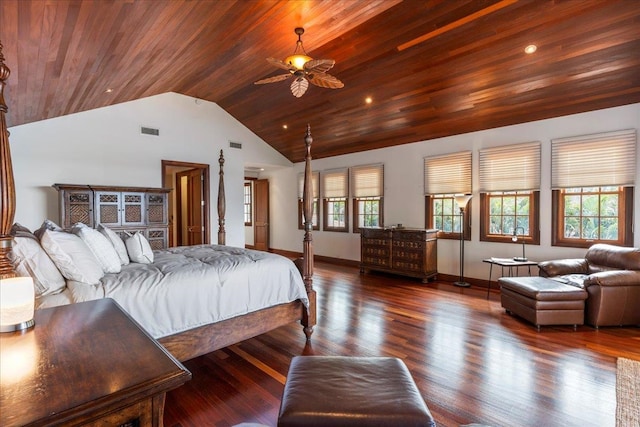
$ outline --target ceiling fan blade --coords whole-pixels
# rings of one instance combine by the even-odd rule
[[[310,82],[315,85],[320,87],[327,88],[335,89],[344,87],[344,84],[340,80],[333,76],[325,73],[310,73],[308,76]]]
[[[298,98],[302,96],[307,90],[309,85],[308,81],[304,78],[302,77],[298,77],[292,82],[291,87],[291,91],[294,96]]]
[[[273,65],[279,68],[281,68],[288,71],[295,71],[296,69],[295,67],[280,60],[273,58],[269,57],[271,58],[267,58],[267,61]]]
[[[304,64],[304,69],[308,72],[318,72],[323,73],[327,71],[332,68],[335,64],[335,60],[329,59],[319,59],[315,60],[311,60]]]
[[[282,74],[280,75],[279,75],[264,79],[254,82],[254,84],[263,84],[277,82],[285,80],[290,77],[291,77],[291,74]]]

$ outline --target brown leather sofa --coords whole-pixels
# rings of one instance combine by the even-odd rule
[[[606,326],[640,325],[640,249],[603,244],[594,244],[587,251],[584,259],[567,259],[547,261],[539,263],[539,276],[548,277],[576,286],[584,288],[588,294],[585,310],[585,323],[595,327]]]

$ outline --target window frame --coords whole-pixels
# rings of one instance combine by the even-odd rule
[[[551,157],[552,217],[552,246],[577,247],[581,248],[588,247],[597,242],[633,246],[633,223],[635,180],[637,173],[637,129],[625,129],[616,131],[560,138],[551,140]],[[621,187],[618,209],[618,238],[615,242],[611,240],[568,239],[564,237],[564,202],[560,197],[566,189],[589,188],[594,187]]]
[[[361,197],[353,198],[353,233],[360,233],[359,216],[360,218],[359,207],[359,202],[364,201],[377,200],[379,204],[378,209],[378,226],[374,227],[384,228],[384,214],[383,216],[384,208],[384,196],[379,196],[377,197],[373,196],[371,197]]]
[[[360,213],[359,202],[377,201],[378,205],[378,225],[374,227],[384,227],[384,163],[366,164],[365,165],[353,166],[349,169],[349,181],[351,189],[351,194],[353,202],[353,233],[360,233],[360,223],[359,218],[365,215]]]
[[[630,186],[619,186],[621,189],[619,194],[618,217],[618,240],[607,240],[577,239],[569,239],[564,237],[564,203],[562,196],[566,189],[556,189],[552,190],[552,246],[582,248],[587,248],[596,243],[604,243],[623,246],[633,246],[634,237],[633,232],[633,215],[634,193],[634,187]],[[607,185],[598,187],[612,187]],[[602,194],[601,192],[590,194]],[[588,188],[586,187],[574,187],[577,188]]]
[[[433,218],[434,206],[435,199],[451,199],[453,204],[454,209],[458,209],[458,214],[455,215],[459,217],[459,208],[456,203],[453,195],[425,195],[425,229],[436,229]],[[462,225],[463,229],[463,239],[469,241],[471,240],[471,222],[472,200],[469,200],[463,212],[463,220]],[[460,232],[452,232],[444,231],[439,229],[437,235],[438,239],[445,239],[460,240]]]
[[[323,231],[344,232],[349,232],[349,197],[343,197],[341,198],[323,198]],[[336,201],[340,201],[344,203],[344,219],[345,225],[342,227],[335,227],[330,225],[329,214],[329,203],[338,202]]]
[[[540,199],[540,190],[531,190],[529,191],[503,191],[503,197],[509,193],[514,193],[514,196],[523,195],[517,193],[522,193],[529,192],[529,233],[525,235],[518,234],[519,239],[523,239],[526,244],[540,245],[539,213]],[[480,241],[507,243],[512,243],[513,230],[509,233],[499,234],[490,234],[490,202],[489,204],[490,193],[501,193],[497,191],[493,192],[480,192],[480,208],[481,212],[480,219]]]
[[[321,175],[322,189],[321,195],[322,199],[323,231],[345,232],[349,232],[349,190],[350,186],[349,175],[349,169],[345,167],[322,171]],[[344,203],[344,226],[332,226],[333,222],[329,218],[331,214],[329,207],[336,202]]]
[[[243,192],[243,203],[244,225],[247,226],[253,226],[253,190],[251,182],[244,182],[243,190],[247,191],[246,190],[247,186],[249,189],[249,204],[246,199],[247,194]],[[246,214],[247,216],[246,207],[249,206],[249,222],[246,221]]]

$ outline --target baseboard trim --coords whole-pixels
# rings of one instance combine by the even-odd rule
[[[344,259],[317,255],[314,255],[314,260],[331,264],[359,268],[361,263],[358,261]],[[301,252],[290,251],[273,248],[269,248],[269,252],[281,255],[291,259],[295,259],[302,256]],[[489,288],[489,281],[480,279],[465,277],[464,280],[473,286],[483,288]],[[438,281],[451,283],[459,281],[459,276],[440,273],[438,273],[436,280]],[[491,282],[491,290],[499,290],[497,279],[492,281]]]

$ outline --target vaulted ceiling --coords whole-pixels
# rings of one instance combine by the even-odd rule
[[[640,1],[634,0],[324,0],[74,0],[1,0],[0,5],[0,35],[5,61],[12,71],[6,91],[9,127],[172,91],[216,103],[293,162],[303,160],[305,126],[310,123],[314,139],[313,158],[321,158],[610,107],[640,102]],[[337,62],[329,72],[345,83],[341,90],[310,86],[306,94],[296,99],[289,90],[290,80],[259,86],[252,82],[283,73],[266,61],[267,56],[282,59],[294,52],[296,38],[294,27],[306,29],[302,38],[307,54],[316,59],[332,58]],[[523,48],[535,43],[538,51],[528,56]]]

